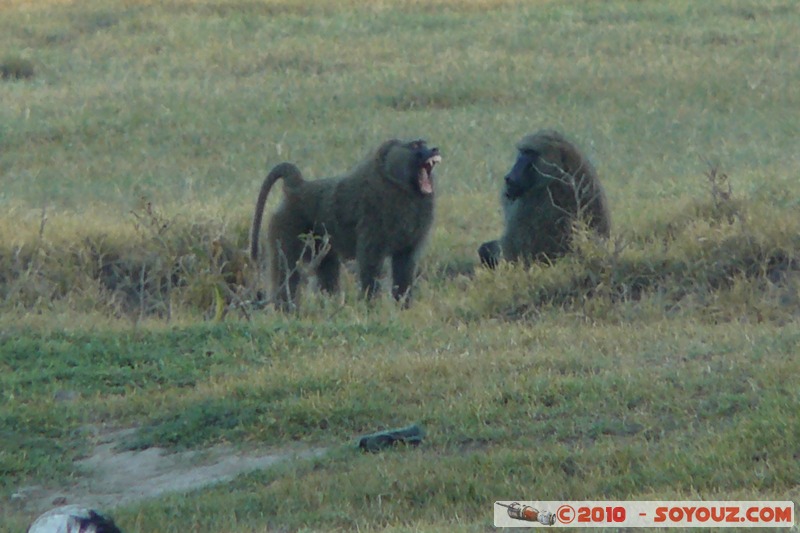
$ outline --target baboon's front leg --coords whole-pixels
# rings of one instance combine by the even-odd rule
[[[413,248],[396,253],[392,257],[392,275],[393,279],[392,292],[393,297],[398,301],[405,298],[406,306],[410,299],[411,287],[416,270],[416,252]]]

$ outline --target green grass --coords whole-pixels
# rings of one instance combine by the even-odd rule
[[[792,2],[744,0],[712,2],[521,2],[498,0],[441,0],[434,2],[333,3],[321,1],[11,2],[0,5],[0,69],[30,69],[32,76],[3,76],[0,88],[0,531],[22,531],[34,515],[9,501],[20,486],[64,486],[81,473],[72,463],[89,452],[91,427],[137,428],[119,448],[201,449],[226,442],[246,450],[292,444],[330,447],[329,455],[239,477],[228,484],[111,510],[124,531],[403,530],[486,530],[495,499],[800,499],[800,358],[800,188],[795,109],[800,108],[797,27],[800,8]],[[310,178],[341,174],[387,137],[421,137],[440,147],[444,160],[437,170],[437,221],[422,263],[415,304],[404,312],[386,298],[370,307],[358,298],[355,277],[346,272],[341,299],[306,292],[300,314],[283,316],[238,305],[252,298],[257,275],[244,257],[254,196],[268,167],[292,159]],[[542,127],[557,127],[574,138],[595,163],[611,203],[614,227],[609,242],[581,238],[574,254],[553,265],[477,270],[477,246],[501,232],[498,190],[519,137]],[[358,435],[416,422],[428,433],[422,447],[363,456],[352,447]],[[227,306],[220,322],[220,294]]]

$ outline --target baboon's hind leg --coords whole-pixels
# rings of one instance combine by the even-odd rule
[[[282,310],[293,310],[297,299],[301,275],[298,265],[306,248],[305,244],[300,236],[308,230],[300,221],[296,220],[290,212],[284,210],[277,213],[271,220],[268,235],[270,258],[270,273],[271,289],[275,303]]]
[[[360,240],[357,246],[356,259],[358,266],[361,289],[366,295],[368,299],[372,298],[379,292],[380,284],[379,280],[381,273],[383,261],[385,256],[380,253],[380,249],[376,246],[370,246]]]
[[[283,311],[292,310],[297,300],[301,274],[296,265],[301,258],[303,248],[302,244],[298,246],[275,246],[271,258],[271,277],[273,296],[276,305]]]

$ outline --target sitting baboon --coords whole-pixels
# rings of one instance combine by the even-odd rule
[[[391,140],[384,143],[351,171],[342,177],[305,181],[297,167],[290,163],[282,163],[273,168],[263,182],[256,205],[251,234],[251,256],[254,262],[258,260],[259,232],[265,203],[270,190],[278,179],[284,178],[284,200],[269,221],[267,243],[269,252],[272,298],[282,310],[295,306],[300,276],[298,261],[314,256],[313,264],[320,288],[328,292],[338,291],[340,260],[356,258],[361,286],[369,298],[374,296],[379,286],[379,279],[385,258],[391,257],[393,282],[392,293],[395,299],[408,301],[418,258],[432,224],[434,212],[433,168],[441,159],[438,148],[429,148],[424,140],[405,142]],[[320,250],[326,234],[330,250]]]
[[[504,179],[505,184],[501,197],[505,223],[504,233],[499,240],[484,243],[478,251],[482,264],[494,268],[501,256],[509,261],[521,261],[527,265],[530,261],[552,260],[569,252],[574,221],[581,220],[600,235],[609,236],[610,216],[606,198],[595,169],[576,146],[557,131],[542,130],[522,138],[516,147],[518,151],[516,162]]]

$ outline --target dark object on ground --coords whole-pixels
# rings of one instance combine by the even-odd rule
[[[361,450],[369,452],[377,452],[390,447],[400,444],[415,446],[420,444],[425,435],[424,430],[419,426],[415,424],[402,428],[382,431],[363,436],[359,440],[358,446]]]
[[[111,518],[101,515],[94,510],[72,505],[52,509],[38,517],[28,529],[28,533],[56,533],[60,532],[79,533],[122,533]]]
[[[7,80],[15,80],[32,78],[34,74],[33,64],[28,60],[17,57],[5,57],[0,62],[0,78]]]

